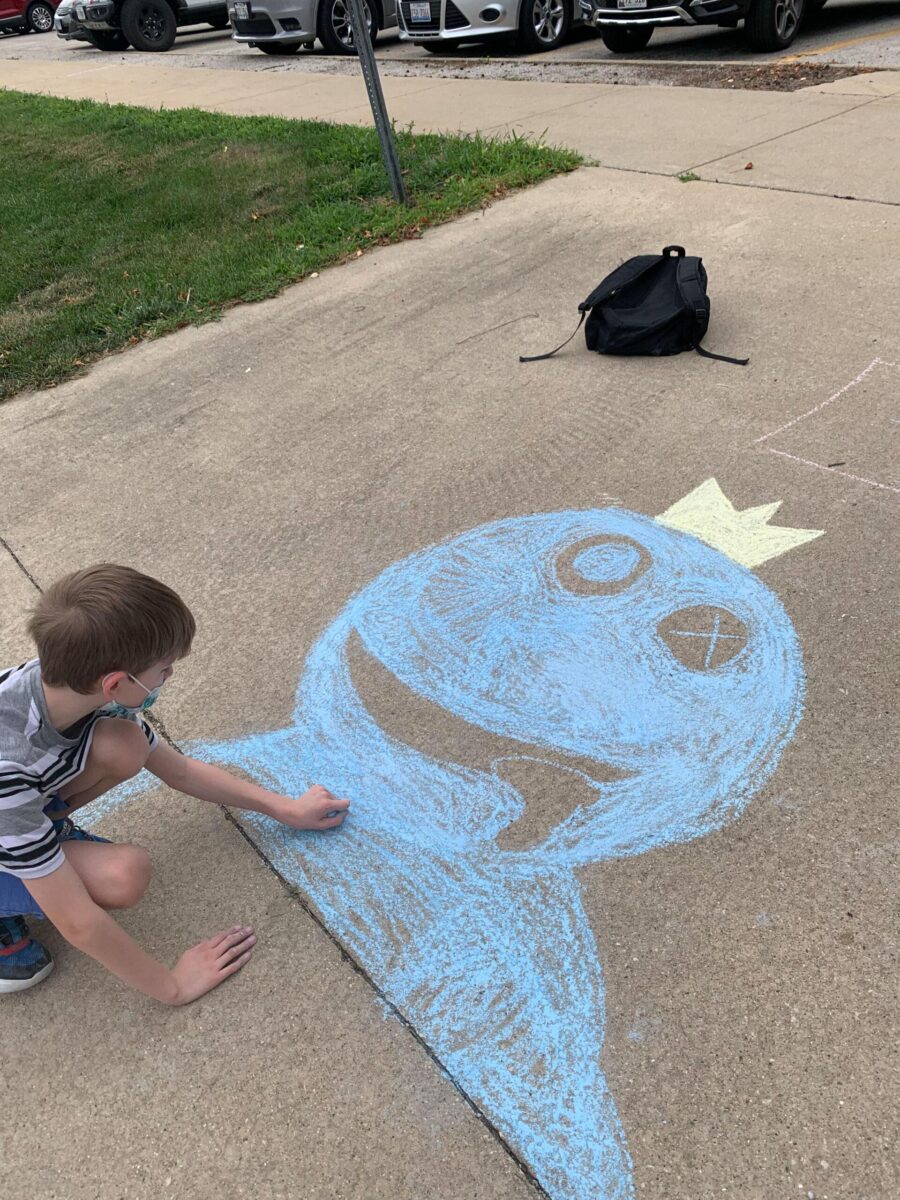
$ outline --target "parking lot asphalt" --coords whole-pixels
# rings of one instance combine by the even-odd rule
[[[647,50],[628,60],[643,63],[682,62],[706,64],[720,62],[747,63],[797,59],[886,69],[900,68],[900,2],[896,0],[830,0],[824,10],[807,18],[802,33],[788,51],[772,54],[754,54],[745,45],[740,28],[733,30],[712,27],[657,29]],[[497,62],[538,62],[548,71],[555,64],[615,64],[623,58],[610,52],[592,29],[574,29],[566,43],[547,55],[524,55],[507,42],[465,45],[452,52],[451,58],[458,61],[489,58]],[[248,60],[272,70],[273,63],[255,50],[233,43],[228,33],[197,26],[183,30],[166,58],[182,58],[206,65],[205,60],[227,59],[229,67]],[[62,43],[54,34],[0,37],[0,61],[5,54],[37,60],[85,50],[80,43]],[[395,31],[380,34],[378,48],[379,58],[431,69],[434,55],[400,40]],[[301,52],[301,58],[329,60],[319,45],[314,50]]]

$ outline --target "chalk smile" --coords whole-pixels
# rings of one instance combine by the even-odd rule
[[[497,841],[503,850],[529,850],[544,841],[549,832],[581,807],[596,803],[601,786],[632,777],[635,773],[585,755],[561,754],[558,750],[493,733],[458,716],[410,689],[366,649],[356,632],[347,641],[347,657],[353,685],[367,711],[385,733],[431,759],[436,758],[502,778],[519,792],[525,804],[524,812],[499,833]]]

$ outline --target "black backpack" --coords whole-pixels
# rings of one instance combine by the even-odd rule
[[[520,356],[520,362],[540,361],[553,356],[571,341],[586,318],[585,336],[588,349],[604,354],[631,355],[673,355],[691,349],[708,358],[745,366],[749,360],[717,355],[703,349],[700,344],[709,327],[710,303],[707,293],[707,274],[699,257],[689,257],[681,246],[666,246],[660,255],[642,255],[630,259],[605,278],[579,306],[581,321],[569,339],[550,353],[530,357]]]

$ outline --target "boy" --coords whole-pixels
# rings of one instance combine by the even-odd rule
[[[146,767],[168,786],[210,802],[265,813],[293,828],[322,830],[341,825],[350,805],[317,785],[295,800],[240,780],[221,769],[183,756],[159,739],[142,716],[173,672],[174,663],[188,654],[195,631],[195,620],[179,596],[165,585],[128,567],[104,563],[66,576],[53,585],[36,604],[28,624],[39,658],[0,673],[0,993],[23,990],[43,980],[53,967],[51,956],[29,933],[26,916],[47,917],[70,944],[93,957],[130,986],[171,1006],[185,1004],[208,992],[247,963],[256,939],[251,927],[236,925],[186,951],[171,970],[147,955],[106,911],[136,905],[150,881],[149,855],[137,845],[117,845],[79,829],[69,815]]]

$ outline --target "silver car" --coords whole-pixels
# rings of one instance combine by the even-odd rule
[[[83,26],[77,20],[74,14],[75,0],[61,0],[56,10],[52,29],[64,40],[77,40],[90,42],[91,38]]]
[[[347,0],[227,0],[233,40],[254,46],[268,54],[281,55],[293,54],[303,46],[311,47],[317,38],[330,54],[350,54],[355,53]],[[397,0],[367,0],[366,11],[371,36],[373,41],[380,30],[397,26]]]
[[[514,36],[524,50],[534,53],[555,49],[562,43],[570,28],[582,20],[580,4],[571,0],[399,0],[400,38],[437,53],[453,49],[462,41],[486,41],[499,36]]]

